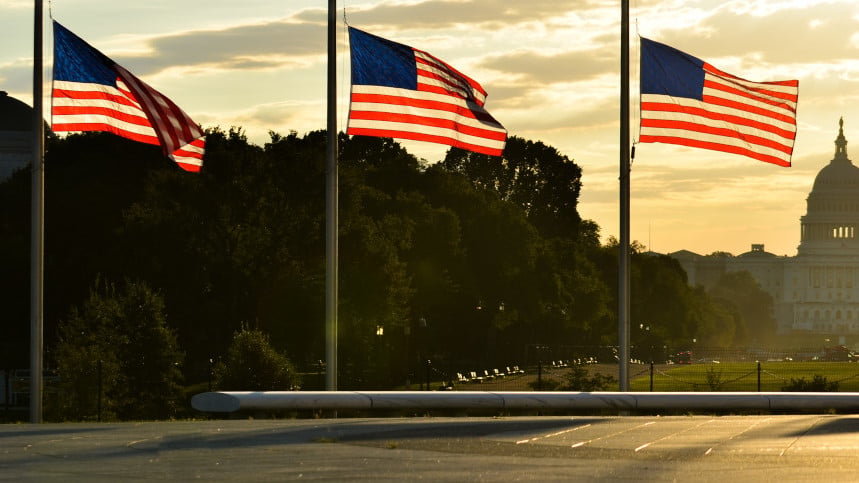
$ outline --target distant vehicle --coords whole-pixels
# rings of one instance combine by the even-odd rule
[[[678,352],[674,357],[674,362],[677,364],[692,364],[692,355],[691,351]]]
[[[840,345],[829,347],[825,348],[823,360],[827,361],[834,362],[844,362],[848,361],[852,359],[852,354],[846,346]]]

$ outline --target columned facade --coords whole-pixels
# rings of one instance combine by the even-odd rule
[[[801,333],[821,336],[831,340],[833,344],[859,340],[859,168],[849,159],[842,121],[840,121],[834,158],[817,175],[808,197],[806,214],[800,218],[800,242],[796,257],[780,257],[765,251],[763,245],[753,245],[750,251],[737,256],[700,256],[684,250],[673,255],[689,273],[699,274],[704,267],[723,266],[725,271],[749,271],[764,290],[773,297],[775,320],[780,334]],[[690,275],[690,283],[712,284],[715,280],[712,274],[705,280],[697,280]]]

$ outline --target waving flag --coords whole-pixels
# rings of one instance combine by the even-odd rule
[[[499,156],[503,153],[508,132],[483,108],[487,93],[478,83],[432,55],[405,45],[387,40],[350,27],[352,78],[351,104],[348,123],[347,134],[408,139],[444,144],[480,153]]]
[[[188,171],[199,172],[202,164],[205,138],[197,124],[169,99],[136,77],[55,21],[54,26],[54,60],[52,100],[52,131],[60,132],[107,131],[135,141],[162,146],[164,154]]]
[[[798,81],[751,82],[724,72],[697,58],[663,44],[641,38],[641,121],[640,142],[656,142],[682,145],[738,154],[782,166],[790,166],[796,131],[796,112],[798,97]]]

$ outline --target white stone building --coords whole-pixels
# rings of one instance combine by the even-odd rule
[[[754,244],[749,252],[734,256],[723,254],[704,256],[687,251],[682,251],[669,254],[679,261],[687,272],[690,285],[711,286],[723,272],[747,270],[773,298],[778,334],[807,334],[815,340],[831,340],[832,344],[845,344],[859,340],[859,168],[848,158],[842,120],[840,122],[834,158],[817,175],[807,201],[807,212],[801,219],[801,238],[797,255],[793,257],[779,256],[765,251],[763,244]]]

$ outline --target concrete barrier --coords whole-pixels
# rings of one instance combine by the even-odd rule
[[[859,411],[859,393],[851,393],[729,392],[494,392],[470,391],[440,392],[391,391],[301,391],[239,392],[203,392],[192,397],[192,408],[206,412],[233,412],[241,410],[340,409],[366,410],[377,409],[494,409],[498,410],[531,409],[573,410],[580,409],[657,410],[663,409],[686,410],[742,409],[753,410],[821,410],[830,409]]]

